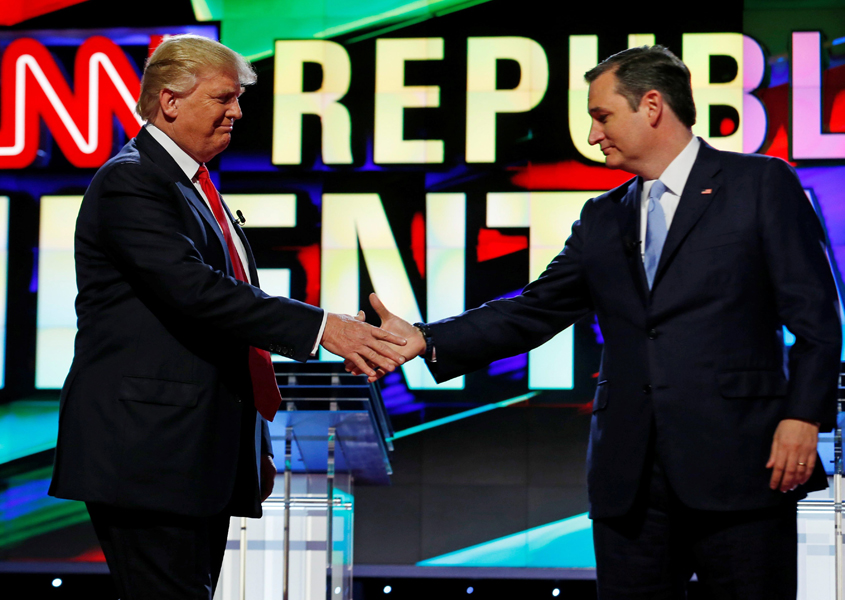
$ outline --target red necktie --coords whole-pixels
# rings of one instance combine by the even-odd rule
[[[254,347],[249,347],[249,366],[253,389],[254,401],[256,408],[261,415],[269,421],[273,420],[282,400],[276,381],[274,369],[268,352]],[[209,176],[208,170],[205,165],[201,165],[197,175],[197,178],[223,234],[236,278],[241,281],[248,282],[240,256],[234,244],[229,225],[229,220],[223,208],[220,196]]]

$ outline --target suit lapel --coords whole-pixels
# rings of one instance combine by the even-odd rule
[[[236,232],[243,245],[247,255],[248,267],[248,272],[251,284],[257,287],[259,285],[256,265],[253,253],[243,230],[239,222],[236,221],[230,210],[221,195],[221,203],[229,219],[235,224],[233,228]]]
[[[721,168],[717,151],[702,141],[698,155],[689,176],[667,235],[655,276],[653,287],[657,285],[661,277],[673,259],[680,245],[710,205],[715,196],[719,193],[720,183],[717,175]]]
[[[214,233],[223,250],[223,253],[226,258],[226,273],[231,276],[234,276],[234,269],[231,262],[226,242],[221,230],[221,226],[217,221],[210,209],[204,200],[200,197],[193,184],[186,186],[180,182],[176,184],[185,198],[200,214]]]
[[[229,255],[226,243],[216,219],[207,204],[200,196],[192,182],[164,148],[142,127],[136,138],[136,146],[151,158],[155,164],[161,168],[172,179],[186,201],[195,208],[195,209],[205,221],[209,229],[213,231],[223,251],[223,255],[226,259],[226,273],[231,276],[235,276]]]
[[[617,213],[620,235],[620,239],[632,278],[643,303],[647,302],[647,282],[641,256],[640,225],[640,201],[642,189],[642,177],[637,177],[628,188],[626,193],[619,202],[619,207]]]

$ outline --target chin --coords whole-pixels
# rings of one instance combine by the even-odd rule
[[[622,166],[621,161],[616,158],[612,156],[607,156],[605,166],[611,169],[620,169]]]

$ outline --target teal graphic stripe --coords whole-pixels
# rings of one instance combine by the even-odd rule
[[[489,404],[425,423],[406,429],[395,432],[391,440],[395,440],[415,434],[430,429],[490,411],[526,401],[540,393],[541,392],[531,392],[526,394],[502,401]]]

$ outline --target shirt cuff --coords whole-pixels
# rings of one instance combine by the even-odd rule
[[[310,354],[312,356],[316,356],[323,336],[327,320],[327,316],[328,314],[326,310],[323,310],[323,315],[321,325],[314,345],[312,350]]]

